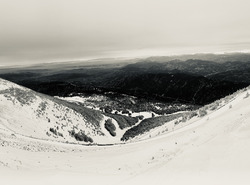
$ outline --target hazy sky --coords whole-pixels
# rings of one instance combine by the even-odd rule
[[[250,0],[0,0],[0,65],[17,63],[17,64],[72,60],[89,58],[110,57],[122,57],[150,55],[166,55],[178,53],[211,52],[221,51],[244,50],[250,49]]]

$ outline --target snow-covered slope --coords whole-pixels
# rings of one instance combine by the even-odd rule
[[[0,128],[11,131],[15,134],[46,140],[54,140],[64,142],[74,142],[87,143],[91,142],[98,143],[112,143],[118,140],[120,139],[114,138],[104,128],[103,124],[108,117],[102,115],[100,112],[81,107],[81,109],[75,106],[54,98],[38,93],[5,80],[0,79]]]
[[[39,140],[18,135],[13,135],[13,131],[3,128],[0,129],[0,175],[1,183],[10,185],[15,184],[40,184],[100,184],[115,185],[119,184],[123,185],[128,184],[199,184],[228,185],[236,184],[247,185],[250,181],[250,99],[250,88],[238,92],[233,95],[205,107],[207,114],[200,117],[195,117],[184,122],[180,121],[171,132],[167,132],[150,139],[137,141],[132,143],[110,146],[85,146],[73,144],[60,143],[52,141]]]

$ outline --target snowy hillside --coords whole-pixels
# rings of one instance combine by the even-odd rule
[[[113,138],[104,127],[104,121],[110,118],[103,115],[99,112],[82,107],[82,108],[75,107],[60,100],[41,94],[7,81],[0,79],[0,128],[11,131],[15,134],[17,134],[34,138],[48,140],[54,140],[62,142],[87,143],[112,143],[119,139]]]
[[[46,116],[40,116],[28,117],[30,114],[25,114],[25,109],[28,105],[22,105],[21,100],[14,100],[1,94],[1,117],[0,140],[0,173],[1,183],[10,185],[23,184],[34,185],[53,184],[100,184],[115,185],[119,184],[123,185],[128,184],[184,184],[231,185],[236,184],[247,185],[250,181],[250,104],[250,88],[236,92],[236,93],[204,107],[197,111],[198,115],[191,117],[181,117],[176,123],[176,120],[156,128],[140,136],[133,138],[134,143],[121,144],[110,146],[85,146],[73,144],[60,143],[51,141],[40,140],[13,134],[13,131],[18,132],[23,132],[27,135],[39,136],[41,138],[50,138],[57,139],[42,133],[51,127],[50,123],[46,122]],[[21,125],[17,129],[15,126],[21,121],[27,121],[24,125],[29,128],[27,124],[37,124],[38,128],[43,129],[43,132],[35,135],[33,130],[22,130]],[[5,91],[16,86],[5,81],[1,81],[1,91]],[[35,111],[39,107],[40,97],[29,101]],[[13,106],[14,102],[19,108],[19,118],[13,118],[14,113]],[[80,119],[81,116],[78,117],[71,115],[75,120]],[[47,100],[48,104],[52,104],[52,100]],[[149,134],[153,136],[158,136],[149,138]],[[32,118],[37,121],[31,122]],[[166,132],[167,125],[169,130]],[[50,117],[51,120],[56,118]],[[60,113],[59,110],[56,115]]]

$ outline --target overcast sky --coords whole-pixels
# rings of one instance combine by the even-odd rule
[[[250,0],[0,0],[0,65],[11,64],[37,63],[44,62],[74,60],[90,58],[111,57],[129,57],[149,55],[168,55],[172,54],[245,50],[250,49]]]

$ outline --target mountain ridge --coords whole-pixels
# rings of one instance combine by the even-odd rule
[[[31,90],[7,81],[0,79],[0,91],[1,101],[0,101],[2,125],[8,129],[16,133],[21,133],[27,136],[42,139],[54,140],[62,142],[75,142],[81,141],[86,143],[93,142],[109,142],[110,137],[105,135],[100,125],[108,118],[99,112],[83,107],[79,108],[67,102],[35,92]]]

